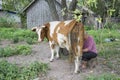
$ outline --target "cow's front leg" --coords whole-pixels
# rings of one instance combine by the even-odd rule
[[[51,63],[54,59],[55,50],[55,46],[56,45],[52,44],[52,42],[48,42],[50,43],[51,55],[50,61]]]
[[[73,72],[78,73],[79,71],[79,64],[80,64],[79,60],[79,56],[75,56],[75,71]]]
[[[54,59],[55,49],[52,49],[51,47],[51,55],[50,62],[53,62]]]

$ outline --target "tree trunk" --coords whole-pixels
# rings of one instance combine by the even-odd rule
[[[48,3],[52,16],[53,20],[59,20],[59,15],[57,13],[55,2],[55,0],[44,0]]]
[[[69,13],[70,11],[68,18],[68,19],[72,19],[72,15],[71,12],[74,11],[75,11],[77,4],[77,0],[72,0],[72,1],[69,6]]]
[[[68,14],[68,10],[66,2],[66,0],[61,0],[62,8],[62,9],[66,9],[64,11],[65,15],[64,13],[63,18],[65,20],[67,20]]]
[[[76,8],[77,4],[77,0],[72,0],[72,1],[69,6],[69,10],[71,11],[74,11]]]

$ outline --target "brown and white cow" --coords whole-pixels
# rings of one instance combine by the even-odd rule
[[[36,31],[38,35],[38,40],[39,42],[44,41],[42,40],[46,37],[49,41],[51,52],[51,56],[50,61],[53,61],[54,59],[54,54],[56,51],[56,57],[59,58],[59,50],[60,46],[61,48],[65,48],[69,51],[70,55],[72,53],[74,55],[75,59],[75,72],[76,74],[79,70],[79,58],[81,58],[82,54],[83,40],[84,42],[83,38],[84,32],[84,28],[82,24],[83,23],[78,22],[80,23],[76,22],[76,20],[68,20],[66,21],[56,21],[50,22],[39,27],[34,27],[33,26],[32,31]]]

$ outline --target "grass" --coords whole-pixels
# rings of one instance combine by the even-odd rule
[[[111,38],[120,39],[120,34],[119,36],[120,32],[117,31],[119,30],[114,30],[106,29],[102,29],[100,30],[88,30],[87,32],[94,37],[94,38],[96,42],[97,43],[101,43],[105,42],[106,37],[107,38]]]
[[[32,51],[30,46],[28,45],[19,45],[14,47],[8,46],[4,48],[0,48],[0,57],[6,57],[14,55],[21,55],[19,54],[26,55],[31,54]]]
[[[16,43],[20,41],[24,41],[28,42],[28,45],[30,43],[31,44],[35,43],[37,41],[37,37],[36,33],[34,33],[30,30],[23,29],[11,28],[0,28],[0,39],[4,39],[2,40],[6,39],[11,40],[15,43]]]
[[[116,75],[112,74],[110,74],[106,73],[106,75],[104,72],[104,74],[97,76],[88,76],[86,80],[120,80],[120,77]]]
[[[14,64],[9,63],[6,61],[2,60],[1,62],[0,60],[0,80],[32,80],[36,78],[37,78],[37,77],[41,72],[41,74],[45,74],[46,73],[48,69],[48,65],[43,63],[36,62],[36,61],[33,63],[32,63],[28,66],[19,67]]]

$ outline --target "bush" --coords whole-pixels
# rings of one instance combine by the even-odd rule
[[[19,41],[19,40],[18,36],[13,36],[13,43],[18,43]]]
[[[31,37],[27,38],[26,37],[26,42],[31,45],[32,44],[36,43],[35,42]]]
[[[46,73],[48,69],[48,65],[46,64],[37,62],[37,61],[33,63],[26,67],[19,67],[14,64],[9,63],[6,61],[0,61],[0,80],[32,80],[38,76],[39,74],[40,73],[45,74]]]

